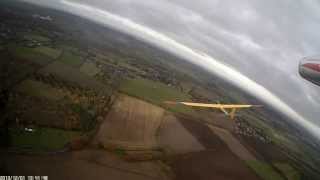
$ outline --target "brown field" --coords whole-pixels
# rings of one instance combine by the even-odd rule
[[[226,179],[230,180],[242,178],[248,180],[256,180],[260,179],[253,170],[247,166],[244,160],[255,160],[255,157],[233,137],[231,133],[223,129],[209,126],[204,121],[200,121],[193,117],[170,113],[159,107],[138,99],[123,94],[119,94],[108,114],[102,122],[92,143],[94,145],[99,144],[107,149],[116,150],[111,152],[95,149],[86,149],[82,151],[69,153],[65,153],[53,156],[34,156],[14,155],[6,157],[5,167],[15,171],[9,171],[22,174],[38,173],[43,172],[52,177],[60,179],[80,179],[103,178],[107,176],[110,179],[171,179],[171,172],[175,175],[175,180],[187,180]],[[163,156],[170,167],[159,164],[160,161],[131,162],[131,163],[124,161],[123,150],[127,153],[137,150],[140,152],[160,149],[170,149],[173,153],[168,156]],[[220,127],[232,127],[224,118],[219,121]],[[49,172],[53,167],[56,173]],[[19,164],[15,169],[13,163]],[[162,165],[167,169],[163,172]]]
[[[229,149],[228,145],[222,140],[207,126],[199,121],[192,119],[188,117],[179,117],[179,119],[182,124],[206,149],[206,150],[198,152],[187,153],[187,154],[177,156],[171,160],[169,162],[175,175],[177,180],[191,180],[195,179],[200,180],[214,179],[225,180],[235,180],[239,179],[252,180],[256,180],[260,179],[245,163]]]
[[[207,123],[216,127],[219,127],[226,130],[231,131],[229,132],[233,131],[235,123],[235,121],[231,121],[226,115],[219,110],[215,110],[211,109],[210,110],[206,109],[197,109],[198,113],[203,121],[203,122]]]
[[[205,150],[205,147],[185,128],[183,126],[177,118],[171,113],[166,112],[163,119],[161,126],[157,134],[158,142],[160,147],[166,151],[168,155],[177,154],[183,154],[192,152],[196,152],[200,151]]]
[[[290,160],[283,154],[283,153],[279,148],[274,145],[270,144],[266,144],[258,141],[255,141],[254,139],[246,137],[237,136],[237,139],[244,145],[245,145],[248,150],[252,153],[259,159],[265,160],[271,162],[275,161],[276,162],[285,162]],[[262,154],[263,156],[263,157],[261,156]]]
[[[156,106],[138,99],[121,94],[115,102],[112,108],[108,114],[104,122],[102,123],[97,136],[97,140],[103,147],[108,148],[122,148],[128,150],[146,150],[157,149],[158,146],[156,140],[156,133],[161,123],[164,112],[162,108]]]
[[[212,150],[207,150],[199,152],[195,152],[187,154],[182,156],[178,156],[172,163],[172,168],[177,180],[207,180],[211,179],[226,180],[236,180],[240,179],[247,180],[259,180],[260,178],[249,168],[240,160],[235,156],[227,149],[216,149]]]
[[[211,126],[213,125],[208,125],[209,128],[226,143],[230,150],[237,156],[241,159],[245,161],[256,161],[257,159],[241,144],[232,134],[225,130],[217,127]]]

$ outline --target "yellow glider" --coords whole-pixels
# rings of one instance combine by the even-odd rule
[[[234,119],[235,115],[237,109],[245,108],[258,107],[262,107],[262,105],[257,105],[239,104],[208,104],[202,103],[184,102],[175,102],[167,101],[164,103],[169,104],[182,104],[187,106],[198,107],[203,107],[219,109],[227,115],[230,116],[230,119]],[[231,109],[229,113],[227,110],[227,109]]]

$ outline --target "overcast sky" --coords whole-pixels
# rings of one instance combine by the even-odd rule
[[[298,73],[298,65],[301,58],[320,54],[320,3],[314,0],[303,1],[275,0],[264,1],[260,0],[243,0],[239,1],[229,0],[149,0],[74,0],[65,1],[49,0],[44,2],[60,8],[64,6],[65,11],[78,11],[74,14],[91,14],[91,18],[104,18],[101,16],[116,16],[122,19],[124,26],[131,23],[133,29],[149,32],[156,37],[166,38],[187,47],[207,55],[211,58],[227,65],[256,83],[249,91],[265,100],[269,98],[274,100],[273,104],[282,103],[282,107],[289,105],[288,114],[294,111],[299,118],[320,126],[319,112],[320,96],[320,88],[301,78]],[[93,12],[95,7],[101,10],[98,15]],[[45,3],[38,0],[26,0],[32,2]],[[239,79],[243,84],[249,79]],[[218,64],[207,62],[213,66]],[[260,90],[264,88],[259,93],[255,92]],[[238,74],[230,73],[236,76]]]

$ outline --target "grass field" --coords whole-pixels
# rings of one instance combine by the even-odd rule
[[[165,107],[172,111],[176,112],[185,113],[192,113],[192,109],[188,107],[180,105],[173,105],[169,106],[163,103],[165,101],[191,101],[191,97],[187,94],[185,94],[172,87],[170,87],[162,83],[149,80],[145,79],[131,79],[123,82],[120,86],[120,92],[145,100],[149,102],[160,106]]]
[[[71,131],[67,131],[58,129],[48,128],[38,128],[33,132],[28,132],[21,130],[19,131],[11,129],[10,132],[11,141],[11,145],[12,147],[23,148],[29,148],[33,150],[40,150],[38,151],[45,150],[57,150],[63,148],[65,144],[69,142],[72,139],[79,136],[81,132]]]
[[[100,69],[97,67],[96,66],[94,63],[90,62],[85,62],[85,64],[84,62],[80,68],[80,72],[87,74],[89,76],[94,76],[100,72]]]
[[[28,48],[14,45],[10,45],[9,48],[10,53],[15,57],[19,59],[27,60],[40,65],[45,65],[53,59],[49,56],[48,56],[45,54],[40,53],[36,51],[32,48]]]
[[[48,85],[37,81],[30,80],[26,80],[19,84],[16,89],[17,91],[27,95],[36,97],[45,98],[49,100],[53,100],[56,101],[62,99],[64,96],[64,94],[56,89]]]
[[[274,166],[280,170],[287,178],[289,180],[299,180],[301,179],[301,175],[298,171],[288,164],[286,163],[274,163]]]
[[[68,51],[72,53],[77,54],[79,51],[76,47],[70,46],[66,44],[61,44],[60,43],[59,48],[66,50],[64,51]]]
[[[249,167],[255,171],[258,176],[259,176],[264,180],[284,180],[281,175],[274,170],[271,165],[268,164],[264,162],[258,161],[246,161],[246,163]]]
[[[108,86],[98,81],[93,77],[91,77],[81,72],[80,72],[79,68],[71,67],[72,66],[67,66],[63,63],[59,61],[56,61],[43,68],[39,71],[39,73],[46,74],[52,74],[68,82],[76,84],[84,88],[89,88],[97,92],[107,94],[111,92],[111,87]]]
[[[80,56],[72,54],[71,52],[66,51],[65,50],[59,59],[59,61],[65,64],[69,65],[73,67],[80,67],[80,66],[83,62],[84,61]]]
[[[28,34],[24,36],[25,38],[31,40],[35,40],[39,41],[44,42],[50,41],[51,40],[47,37],[35,34]]]
[[[43,46],[35,48],[34,47],[34,52],[37,52],[47,56],[54,59],[58,58],[61,54],[62,51],[57,49],[50,48],[48,47]]]

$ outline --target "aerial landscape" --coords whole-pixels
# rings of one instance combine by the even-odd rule
[[[319,155],[320,144],[317,139],[298,125],[291,122],[275,109],[238,88],[194,65],[176,56],[136,38],[77,16],[60,11],[11,0],[0,1],[0,144],[0,175],[44,175],[52,179],[177,179],[181,180],[196,179],[232,179],[293,180],[320,179],[320,159]],[[180,101],[209,103],[258,104],[264,107],[240,110],[232,121],[221,112],[213,109],[167,104],[166,101]]]

